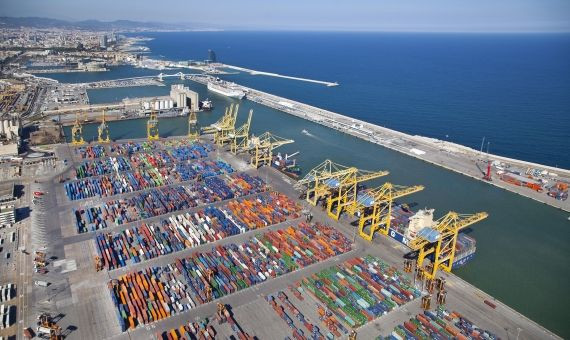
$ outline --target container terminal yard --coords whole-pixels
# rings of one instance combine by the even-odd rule
[[[423,189],[422,183],[386,184],[372,189],[365,182],[385,176],[391,169],[360,169],[326,160],[297,181],[270,166],[280,146],[295,142],[268,132],[258,136],[250,135],[251,115],[243,126],[236,127],[238,107],[231,106],[216,123],[199,129],[195,114],[188,115],[188,136],[162,139],[158,133],[159,120],[153,112],[147,121],[147,139],[108,141],[108,125],[100,125],[98,142],[85,143],[79,121],[72,128],[71,143],[55,145],[56,158],[68,160],[65,170],[31,183],[23,198],[32,205],[30,228],[21,230],[18,257],[23,275],[18,279],[17,318],[10,316],[6,326],[21,338],[33,335],[75,339],[139,339],[214,338],[355,339],[428,337],[486,339],[502,338],[539,339],[559,337],[449,272],[459,251],[458,234],[465,226],[473,227],[488,214],[476,210],[446,214],[421,226],[406,245],[387,236],[400,221],[405,197]]]

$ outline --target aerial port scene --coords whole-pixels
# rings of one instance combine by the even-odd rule
[[[181,0],[122,2],[5,0],[0,8],[0,340],[29,339],[280,339],[284,340],[383,339],[397,340],[430,339],[570,339],[570,147],[570,4],[562,0],[492,2],[412,1],[300,2],[222,1],[209,4]]]

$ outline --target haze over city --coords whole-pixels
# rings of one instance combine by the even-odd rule
[[[381,1],[369,0],[336,2],[332,6],[330,1],[322,0],[304,1],[300,0],[284,1],[270,1],[258,0],[232,1],[224,0],[205,3],[201,1],[169,0],[157,2],[153,0],[127,1],[102,0],[98,1],[76,0],[2,0],[0,15],[18,17],[36,16],[75,21],[92,19],[109,21],[122,19],[140,21],[188,23],[198,22],[205,28],[263,30],[335,30],[453,32],[570,32],[570,2],[563,0],[512,0],[496,1],[492,0],[466,1],[443,0],[431,1],[414,0],[408,1],[387,0]]]

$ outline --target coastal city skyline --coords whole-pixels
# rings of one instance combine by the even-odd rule
[[[54,0],[50,1],[32,0],[24,1],[4,0],[0,12],[0,16],[21,17],[42,17],[72,21],[91,20],[100,20],[104,21],[123,20],[184,24],[196,24],[196,28],[209,29],[281,30],[374,31],[403,32],[570,32],[570,2],[562,0],[541,1],[537,0],[521,0],[461,2],[446,0],[428,2],[416,0],[408,1],[378,1],[366,0],[354,2],[340,2],[331,7],[325,0],[309,1],[266,2],[261,0],[235,1],[216,1],[197,11],[201,3],[194,1],[170,0],[162,1],[160,6],[149,0],[135,1],[118,1],[104,0],[95,2],[80,0]]]

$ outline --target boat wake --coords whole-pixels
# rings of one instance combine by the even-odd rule
[[[300,132],[310,137],[315,137],[314,135],[309,132],[305,129],[304,129]]]

